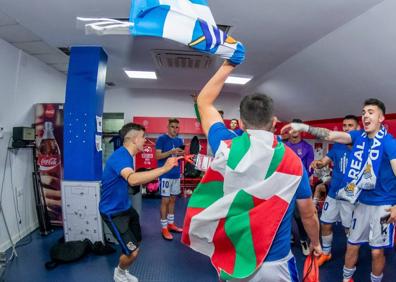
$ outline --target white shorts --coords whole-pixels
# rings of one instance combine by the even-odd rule
[[[253,274],[247,278],[243,279],[238,279],[226,280],[232,282],[264,282],[262,281],[269,282],[299,282],[298,272],[295,259],[291,251],[287,256],[282,259],[275,261],[268,262],[264,262],[258,270]]]
[[[320,219],[321,222],[327,224],[332,224],[340,221],[345,228],[350,228],[351,223],[352,219],[352,215],[355,207],[355,205],[347,201],[338,200],[331,197],[327,195],[325,202],[323,206],[322,213]]]
[[[179,195],[180,193],[180,178],[176,179],[162,178],[160,178],[160,190],[161,196],[169,197],[171,195]]]
[[[351,225],[350,232],[348,239],[348,243],[355,245],[366,243],[368,242],[371,247],[376,248],[392,248],[394,245],[394,235],[395,229],[394,224],[381,224],[380,219],[388,214],[390,214],[384,210],[391,207],[391,205],[374,206],[358,203],[354,211]]]

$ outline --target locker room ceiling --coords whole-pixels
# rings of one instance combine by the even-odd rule
[[[307,0],[251,0],[247,1],[227,0],[208,0],[217,23],[231,26],[230,34],[245,44],[247,51],[247,61],[236,69],[235,74],[250,75],[255,78],[245,86],[226,85],[224,91],[243,95],[254,92],[267,93],[274,98],[278,115],[285,120],[295,117],[311,119],[339,117],[349,113],[360,114],[362,100],[369,97],[377,97],[383,99],[387,106],[389,112],[396,112],[396,61],[396,31],[395,27],[396,11],[396,0],[333,0],[329,1]],[[132,38],[128,36],[107,36],[85,35],[83,31],[76,28],[76,16],[95,17],[129,18],[130,1],[126,0],[72,0],[64,1],[42,0],[0,0],[0,9],[4,14],[0,19],[0,37],[21,48],[33,44],[37,38],[21,40],[13,25],[15,21],[23,27],[29,30],[52,49],[80,45],[96,45],[103,46],[109,56],[107,81],[115,83],[115,88],[148,89],[199,90],[221,61],[215,59],[211,70],[198,70],[156,69],[160,79],[155,81],[128,79],[122,68],[138,70],[156,70],[151,51],[155,49],[189,50],[175,43],[155,38]],[[51,64],[58,69],[66,69],[66,58]],[[45,50],[41,53],[36,51],[35,55],[41,59],[45,58]],[[3,20],[8,16],[14,21]]]

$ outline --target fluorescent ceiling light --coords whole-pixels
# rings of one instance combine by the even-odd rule
[[[134,71],[124,70],[128,77],[131,78],[149,79],[157,79],[156,73],[155,72],[147,71]]]
[[[225,83],[232,84],[238,84],[243,85],[249,82],[252,78],[253,77],[242,77],[230,76],[226,79]]]

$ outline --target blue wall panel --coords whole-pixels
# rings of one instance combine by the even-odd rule
[[[101,47],[73,47],[71,49],[66,90],[66,94],[64,112],[64,180],[85,181],[93,181],[100,180],[102,175],[102,151],[98,151],[96,143],[96,138],[101,137],[102,133],[97,126],[97,117],[102,117],[103,111],[104,95],[107,61],[107,55]]]

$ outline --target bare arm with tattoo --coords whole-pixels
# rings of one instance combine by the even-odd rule
[[[298,132],[307,132],[319,138],[320,139],[344,144],[348,144],[352,143],[352,141],[351,137],[348,133],[340,131],[334,131],[324,128],[310,126],[306,124],[300,123],[290,123],[282,128],[281,133],[282,134],[286,132],[288,132],[292,133],[297,131]]]

